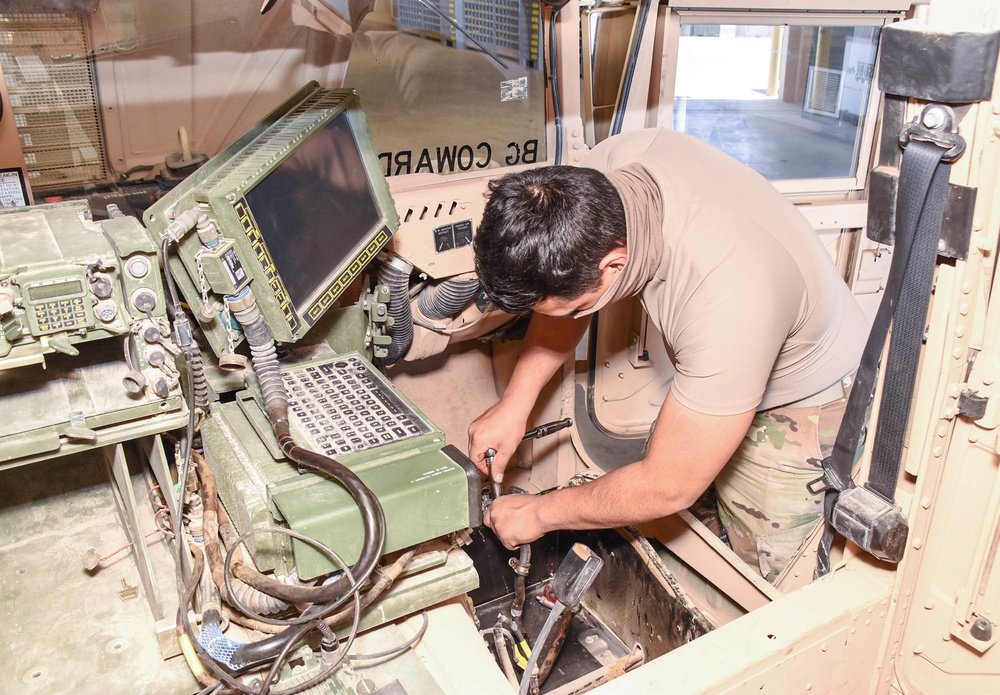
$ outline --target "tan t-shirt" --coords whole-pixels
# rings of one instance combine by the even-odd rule
[[[630,244],[629,266],[638,263],[653,270],[641,293],[644,307],[665,341],[678,371],[671,390],[683,405],[702,413],[722,416],[777,407],[814,395],[856,369],[868,334],[868,322],[810,224],[766,179],[728,155],[686,134],[665,130],[643,130],[615,136],[597,145],[582,164],[607,172],[637,163],[648,173],[662,200],[662,249],[651,250],[660,258],[634,258]]]

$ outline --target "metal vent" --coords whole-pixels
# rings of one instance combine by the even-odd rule
[[[75,188],[86,182],[104,182],[108,176],[93,73],[82,17],[56,14],[0,14],[0,62],[9,93],[14,121],[18,131],[32,188],[37,191],[51,191]]]
[[[393,0],[393,12],[401,31],[415,32],[433,37],[460,48],[477,49],[476,42],[485,45],[500,55],[517,60],[523,65],[533,67],[537,65],[539,53],[539,2],[535,0],[428,0],[431,4],[463,28],[464,33],[457,30],[439,14],[428,8],[423,0]]]
[[[842,81],[842,71],[819,67],[811,66],[809,72],[806,98],[803,109],[811,113],[835,117],[839,117]]]

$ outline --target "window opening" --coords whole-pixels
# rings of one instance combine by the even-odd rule
[[[848,179],[858,177],[872,92],[872,80],[880,26],[853,26],[757,25],[692,23],[681,25],[673,101],[672,127],[704,140],[749,165],[770,180],[809,179]]]

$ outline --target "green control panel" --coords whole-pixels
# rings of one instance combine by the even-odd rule
[[[26,464],[176,428],[187,421],[171,329],[166,314],[166,298],[158,263],[156,244],[136,218],[123,216],[103,221],[94,220],[86,200],[0,210],[0,388],[6,409],[19,416],[0,421],[0,467]]]
[[[84,300],[89,298],[89,292],[85,290],[86,275],[81,269],[71,269],[70,273],[54,271],[43,273],[56,277],[31,279],[21,278],[24,304],[31,334],[39,336],[64,331],[76,331],[93,327],[95,321],[92,303]]]

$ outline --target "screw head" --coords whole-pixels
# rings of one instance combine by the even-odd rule
[[[941,127],[945,121],[945,117],[943,111],[936,108],[932,108],[925,111],[922,116],[923,125],[929,128],[934,129]]]

